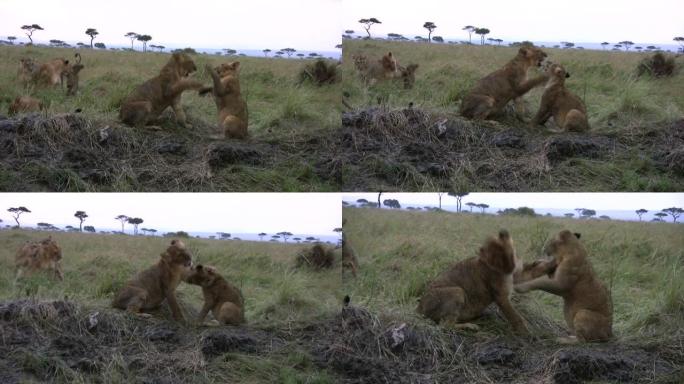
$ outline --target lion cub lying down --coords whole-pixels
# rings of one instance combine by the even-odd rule
[[[183,276],[187,274],[191,266],[191,255],[182,242],[174,239],[164,253],[161,254],[158,263],[139,273],[120,290],[112,302],[114,308],[126,310],[132,313],[139,313],[144,310],[157,308],[166,299],[175,321],[183,321],[183,316],[175,296],[175,291]]]
[[[171,58],[161,70],[159,75],[138,86],[122,103],[119,116],[122,122],[130,126],[140,127],[154,122],[165,109],[171,107],[175,113],[177,122],[182,126],[186,126],[186,117],[181,105],[181,99],[182,93],[188,90],[200,90],[204,85],[198,81],[187,78],[198,69],[189,55],[182,53],[174,53]]]
[[[555,123],[561,130],[566,131],[583,132],[589,130],[589,125],[587,117],[586,106],[580,98],[568,90],[565,86],[565,79],[571,76],[560,64],[550,64],[546,71],[549,78],[542,97],[539,109],[532,122],[533,126],[543,125],[549,118],[553,116]]]
[[[587,252],[579,240],[581,234],[574,234],[567,230],[563,230],[545,247],[545,253],[554,258],[547,264],[548,270],[553,276],[542,276],[527,282],[515,285],[515,291],[521,293],[539,289],[562,297],[564,302],[564,314],[570,332],[572,336],[568,338],[559,338],[558,341],[564,343],[574,343],[578,341],[606,341],[612,337],[612,304],[609,292],[595,274],[587,257]]]
[[[59,280],[63,280],[63,274],[60,262],[62,258],[62,251],[56,241],[51,236],[39,242],[30,242],[23,245],[17,252],[15,258],[16,280],[18,280],[23,276],[29,276],[37,271],[44,270],[51,271]]]
[[[425,293],[420,299],[417,312],[429,318],[438,323],[444,322],[453,327],[477,329],[477,325],[464,323],[480,316],[484,309],[493,302],[497,304],[516,332],[527,333],[526,326],[522,318],[511,304],[510,297],[513,287],[513,273],[522,268],[521,260],[517,258],[514,248],[512,238],[506,230],[500,230],[498,237],[490,237],[479,251],[479,256],[460,261],[443,273],[430,283]]]
[[[234,325],[238,325],[246,322],[244,314],[244,300],[240,290],[228,282],[219,274],[215,268],[209,266],[197,265],[184,277],[184,281],[190,284],[201,286],[204,299],[204,305],[197,319],[198,323],[202,323],[210,310],[215,318],[220,324]]]

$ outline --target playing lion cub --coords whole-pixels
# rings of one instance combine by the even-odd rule
[[[584,103],[579,97],[568,90],[565,86],[565,80],[571,76],[562,65],[556,64],[550,64],[546,72],[549,77],[548,81],[541,99],[540,106],[538,111],[532,122],[533,126],[542,125],[552,116],[556,124],[562,131],[584,132],[589,130],[586,107]]]
[[[210,65],[206,65],[206,71],[211,75],[213,82],[213,87],[210,88],[206,87],[200,90],[200,95],[212,91],[218,110],[218,133],[212,136],[212,138],[219,139],[229,138],[244,139],[247,137],[248,119],[248,114],[247,105],[241,95],[240,84],[238,76],[240,67],[240,62],[223,63],[214,69]]]
[[[184,276],[190,271],[192,256],[182,241],[173,239],[164,253],[160,255],[159,261],[154,265],[140,272],[119,291],[112,302],[114,308],[122,309],[136,314],[142,311],[159,307],[163,301],[167,300],[175,320],[182,321],[183,317],[174,292]]]
[[[567,325],[572,336],[558,339],[560,343],[575,343],[579,341],[608,341],[612,336],[612,304],[609,292],[595,274],[587,256],[587,251],[579,240],[581,235],[567,230],[562,230],[545,248],[545,253],[553,258],[548,264],[548,271],[552,273],[551,277],[545,275],[523,283],[515,285],[515,291],[521,293],[539,289],[562,297],[564,302],[564,313]]]
[[[515,272],[522,269],[522,262],[516,255],[511,236],[506,230],[500,230],[498,237],[490,237],[479,251],[479,256],[470,258],[459,262],[443,273],[430,283],[425,293],[420,299],[417,312],[429,318],[438,323],[445,323],[449,326],[456,328],[478,329],[475,324],[465,323],[480,316],[485,308],[493,302],[497,304],[516,332],[527,333],[525,322],[512,305],[510,299],[513,287],[513,277]]]
[[[17,252],[15,257],[16,281],[24,276],[28,276],[38,271],[43,270],[51,271],[59,280],[63,280],[63,274],[60,262],[62,258],[62,251],[56,241],[50,237],[38,242],[28,242],[21,247]]]
[[[209,311],[211,311],[214,317],[220,324],[235,325],[245,323],[244,309],[244,300],[242,294],[239,289],[228,282],[217,271],[214,267],[197,265],[184,278],[185,282],[202,287],[202,291],[204,299],[204,304],[202,309],[198,316],[197,323],[203,323]]]

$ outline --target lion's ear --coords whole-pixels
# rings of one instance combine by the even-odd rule
[[[240,67],[240,63],[241,62],[237,61],[233,63],[232,62],[232,67],[234,70],[238,70]]]
[[[565,77],[565,78],[569,78],[570,77],[570,73],[568,72],[566,72]]]
[[[390,58],[394,57],[393,56],[392,52],[390,52],[392,51],[388,52],[387,56]]]
[[[574,236],[578,239],[582,238],[581,237],[581,233],[574,233]]]

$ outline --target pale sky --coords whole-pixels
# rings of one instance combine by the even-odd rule
[[[123,36],[128,32],[151,35],[153,39],[149,44],[195,48],[270,49],[275,50],[290,47],[300,50],[319,51],[335,51],[335,46],[341,43],[341,0],[251,0],[227,1],[203,0],[181,1],[177,0],[151,1],[120,0],[114,1],[69,0],[0,0],[0,40],[12,35],[27,43],[28,39],[20,28],[24,24],[38,24],[46,30],[34,32],[34,40],[46,42],[54,38],[73,44],[77,42],[89,43],[90,39],[84,32],[88,28],[96,28],[100,33],[95,40],[110,46],[118,45],[130,46],[130,40]]]
[[[383,23],[372,26],[371,35],[385,38],[388,33],[399,33],[410,39],[417,35],[427,37],[427,30],[422,27],[425,21],[434,22],[438,27],[432,34],[466,41],[469,35],[461,29],[467,25],[491,29],[490,37],[513,41],[527,40],[551,42],[569,41],[574,42],[598,42],[607,41],[612,43],[627,40],[637,43],[676,44],[672,39],[676,36],[684,36],[684,25],[681,0],[652,0],[647,2],[631,0],[575,0],[571,2],[540,0],[491,0],[484,2],[472,1],[430,0],[406,2],[394,0],[344,0],[343,15],[343,30],[351,29],[360,34],[365,33],[358,19],[375,17]],[[479,36],[473,34],[473,39],[477,40]]]
[[[684,208],[684,193],[471,193],[463,198],[462,203],[470,202],[487,204],[492,207],[503,208],[517,208],[525,206],[538,209],[566,209],[570,211],[576,208],[582,208],[593,209],[597,211],[632,211],[643,208],[652,211],[657,211],[674,206]],[[383,193],[381,200],[390,199],[397,199],[402,205],[429,206],[437,206],[439,201],[437,193]],[[343,201],[354,202],[361,197],[371,202],[377,202],[377,193],[344,193]],[[442,198],[442,205],[456,205],[456,199],[445,194]]]
[[[301,234],[334,236],[333,229],[341,226],[341,195],[334,193],[128,193],[2,193],[0,197],[0,217],[3,221],[2,225],[16,225],[7,209],[11,207],[24,206],[33,212],[20,215],[21,226],[33,226],[41,221],[60,226],[69,225],[78,227],[78,219],[73,216],[77,210],[83,210],[89,215],[84,224],[100,229],[120,230],[120,223],[113,218],[121,214],[144,219],[140,227],[154,228],[161,232],[182,230],[189,232],[201,232],[256,233],[260,232],[273,233],[284,231]]]

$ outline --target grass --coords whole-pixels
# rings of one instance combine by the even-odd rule
[[[599,158],[584,165],[587,155],[576,154],[539,172],[534,169],[536,157],[524,159],[530,152],[530,147],[513,156],[497,155],[495,146],[486,140],[473,148],[475,154],[463,153],[469,162],[448,153],[453,144],[437,150],[446,157],[438,161],[442,163],[458,162],[445,175],[435,176],[421,170],[421,161],[408,156],[395,160],[407,168],[408,178],[393,177],[380,173],[362,157],[356,171],[369,180],[358,190],[434,190],[436,186],[444,188],[456,184],[468,190],[603,191],[680,190],[684,182],[682,173],[660,163],[661,153],[666,157],[678,150],[669,147],[668,141],[677,131],[675,124],[684,117],[684,70],[684,61],[680,56],[676,61],[679,69],[674,77],[657,79],[636,76],[637,64],[649,54],[585,50],[568,50],[545,48],[551,61],[563,64],[572,76],[566,81],[566,86],[586,102],[591,129],[590,134],[570,136],[576,139],[612,138],[619,145],[602,148]],[[460,101],[476,81],[505,64],[517,53],[516,48],[493,46],[477,46],[369,40],[344,40],[343,47],[342,90],[349,94],[348,102],[359,110],[379,105],[385,115],[406,108],[410,103],[426,115],[427,125],[414,128],[423,131],[429,130],[444,118],[459,126],[466,125],[458,115]],[[352,55],[361,53],[374,60],[389,51],[393,53],[401,65],[419,64],[414,89],[404,90],[400,82],[388,82],[369,88],[363,84],[353,66]],[[490,153],[487,158],[497,158],[498,167],[505,167],[502,162],[519,160],[529,165],[516,168],[530,171],[525,180],[512,186],[491,184],[484,173],[461,169],[482,165],[483,161],[475,157],[482,152]],[[566,135],[553,134],[540,128],[533,128],[516,120],[511,113],[506,113],[499,125],[473,124],[479,136],[495,135],[510,129],[523,133],[524,143],[547,142]],[[528,119],[536,112],[543,90],[541,86],[526,95]],[[531,152],[545,153],[535,147]],[[416,136],[412,142],[425,140]],[[401,126],[409,134],[408,128]]]
[[[140,338],[120,335],[151,327],[174,327],[165,304],[156,316],[161,319],[141,323],[123,312],[109,308],[113,294],[136,272],[156,262],[170,240],[161,238],[69,233],[53,233],[62,248],[65,277],[64,282],[54,281],[38,273],[14,286],[13,263],[15,250],[26,241],[44,238],[44,233],[22,230],[0,230],[0,240],[4,245],[0,251],[0,303],[29,298],[38,302],[65,299],[80,306],[76,311],[78,322],[97,310],[101,313],[101,327],[107,328],[105,344],[113,338],[119,341],[122,349],[114,348],[110,359],[100,365],[94,374],[74,368],[67,357],[55,357],[50,352],[25,349],[24,373],[33,372],[44,380],[60,382],[77,382],[142,380],[150,371],[162,376],[169,375],[177,381],[201,383],[218,381],[254,383],[269,382],[302,383],[332,383],[334,375],[314,364],[312,352],[294,331],[324,320],[339,310],[341,298],[338,270],[316,272],[294,268],[296,254],[306,245],[264,243],[260,242],[187,239],[186,244],[192,251],[195,263],[214,265],[231,282],[241,289],[245,299],[247,326],[234,329],[257,338],[268,332],[276,334],[277,347],[259,347],[259,354],[237,351],[224,353],[213,359],[203,358],[197,341],[188,338],[201,339],[207,330],[192,324],[179,328],[180,346],[174,348],[153,345]],[[200,287],[181,283],[177,293],[187,320],[192,318],[198,313],[203,301]],[[57,329],[63,335],[77,339],[85,333],[82,328],[75,331],[57,321],[44,329],[44,322],[31,323],[46,337]],[[131,358],[136,354],[124,351],[136,347],[141,349],[139,366],[132,368]],[[7,346],[0,342],[0,350]]]
[[[426,283],[455,262],[475,255],[485,238],[503,228],[508,229],[514,240],[517,253],[527,262],[539,257],[545,242],[562,229],[580,232],[596,274],[610,289],[613,301],[615,341],[605,344],[580,346],[570,350],[575,352],[605,350],[621,358],[628,356],[627,347],[653,351],[662,345],[679,351],[684,335],[681,330],[684,325],[684,287],[681,276],[684,265],[684,226],[674,224],[587,220],[539,217],[499,216],[464,213],[404,211],[367,208],[344,208],[345,235],[356,251],[360,264],[360,274],[356,280],[345,282],[343,289],[357,305],[364,307],[389,324],[409,323],[416,327],[433,328],[434,340],[448,340],[453,332],[437,327],[416,313],[417,300],[422,294]],[[524,295],[513,295],[513,303],[527,321],[536,338],[523,341],[512,337],[509,325],[496,309],[474,322],[482,328],[468,343],[478,345],[487,340],[505,340],[517,354],[533,355],[537,351],[542,351],[540,359],[547,359],[565,349],[554,342],[555,337],[564,334],[566,327],[562,311],[562,298],[539,291]],[[484,367],[470,367],[472,380],[478,382],[493,372]],[[516,376],[523,380],[539,380],[538,376],[526,376],[526,365]],[[680,368],[684,358],[681,353],[662,352],[662,356],[678,356],[675,360]],[[537,361],[530,364],[550,364],[554,361]],[[462,357],[467,363],[470,356]]]
[[[208,55],[194,55],[194,60],[198,70],[193,77],[210,83],[210,78],[204,69],[205,64],[216,65],[222,62],[239,60],[241,64],[240,80],[242,94],[248,105],[250,139],[247,146],[276,146],[261,156],[270,160],[258,165],[238,162],[226,168],[214,170],[200,188],[213,191],[254,190],[303,191],[336,189],[332,181],[319,177],[302,177],[317,159],[310,147],[303,145],[308,141],[326,139],[339,124],[339,84],[317,86],[306,82],[299,84],[299,73],[309,60],[293,60],[273,58],[223,57]],[[207,138],[217,121],[216,107],[211,97],[202,98],[192,91],[183,96],[184,109],[193,128],[188,131],[177,126],[168,111],[162,124],[163,132],[128,130],[118,122],[118,112],[122,101],[139,84],[156,75],[171,56],[164,53],[118,52],[94,50],[81,51],[85,68],[80,75],[80,91],[76,97],[67,97],[62,89],[38,89],[23,86],[16,77],[20,57],[30,57],[42,62],[57,57],[73,58],[72,49],[2,46],[0,52],[3,58],[0,62],[0,111],[5,112],[15,96],[30,95],[42,100],[47,108],[46,116],[74,112],[78,107],[82,110],[81,115],[98,130],[107,126],[117,130],[136,142],[158,143],[169,137],[187,142],[199,153],[205,152],[210,144]],[[132,178],[129,182],[109,181],[97,183],[78,176],[78,166],[60,165],[41,171],[41,178],[21,171],[19,165],[0,174],[0,185],[7,190],[68,190],[72,191],[193,190],[192,185],[170,186],[158,181],[147,186],[139,173],[144,164],[136,164],[130,171],[118,170],[115,179]],[[51,179],[69,177],[64,174],[74,170],[81,182],[60,183]],[[149,158],[156,154],[148,150],[136,156]],[[113,160],[134,162],[131,154],[127,158]],[[200,162],[187,154],[185,161]],[[68,151],[70,146],[57,148],[62,152]],[[15,180],[24,178],[24,186]]]

